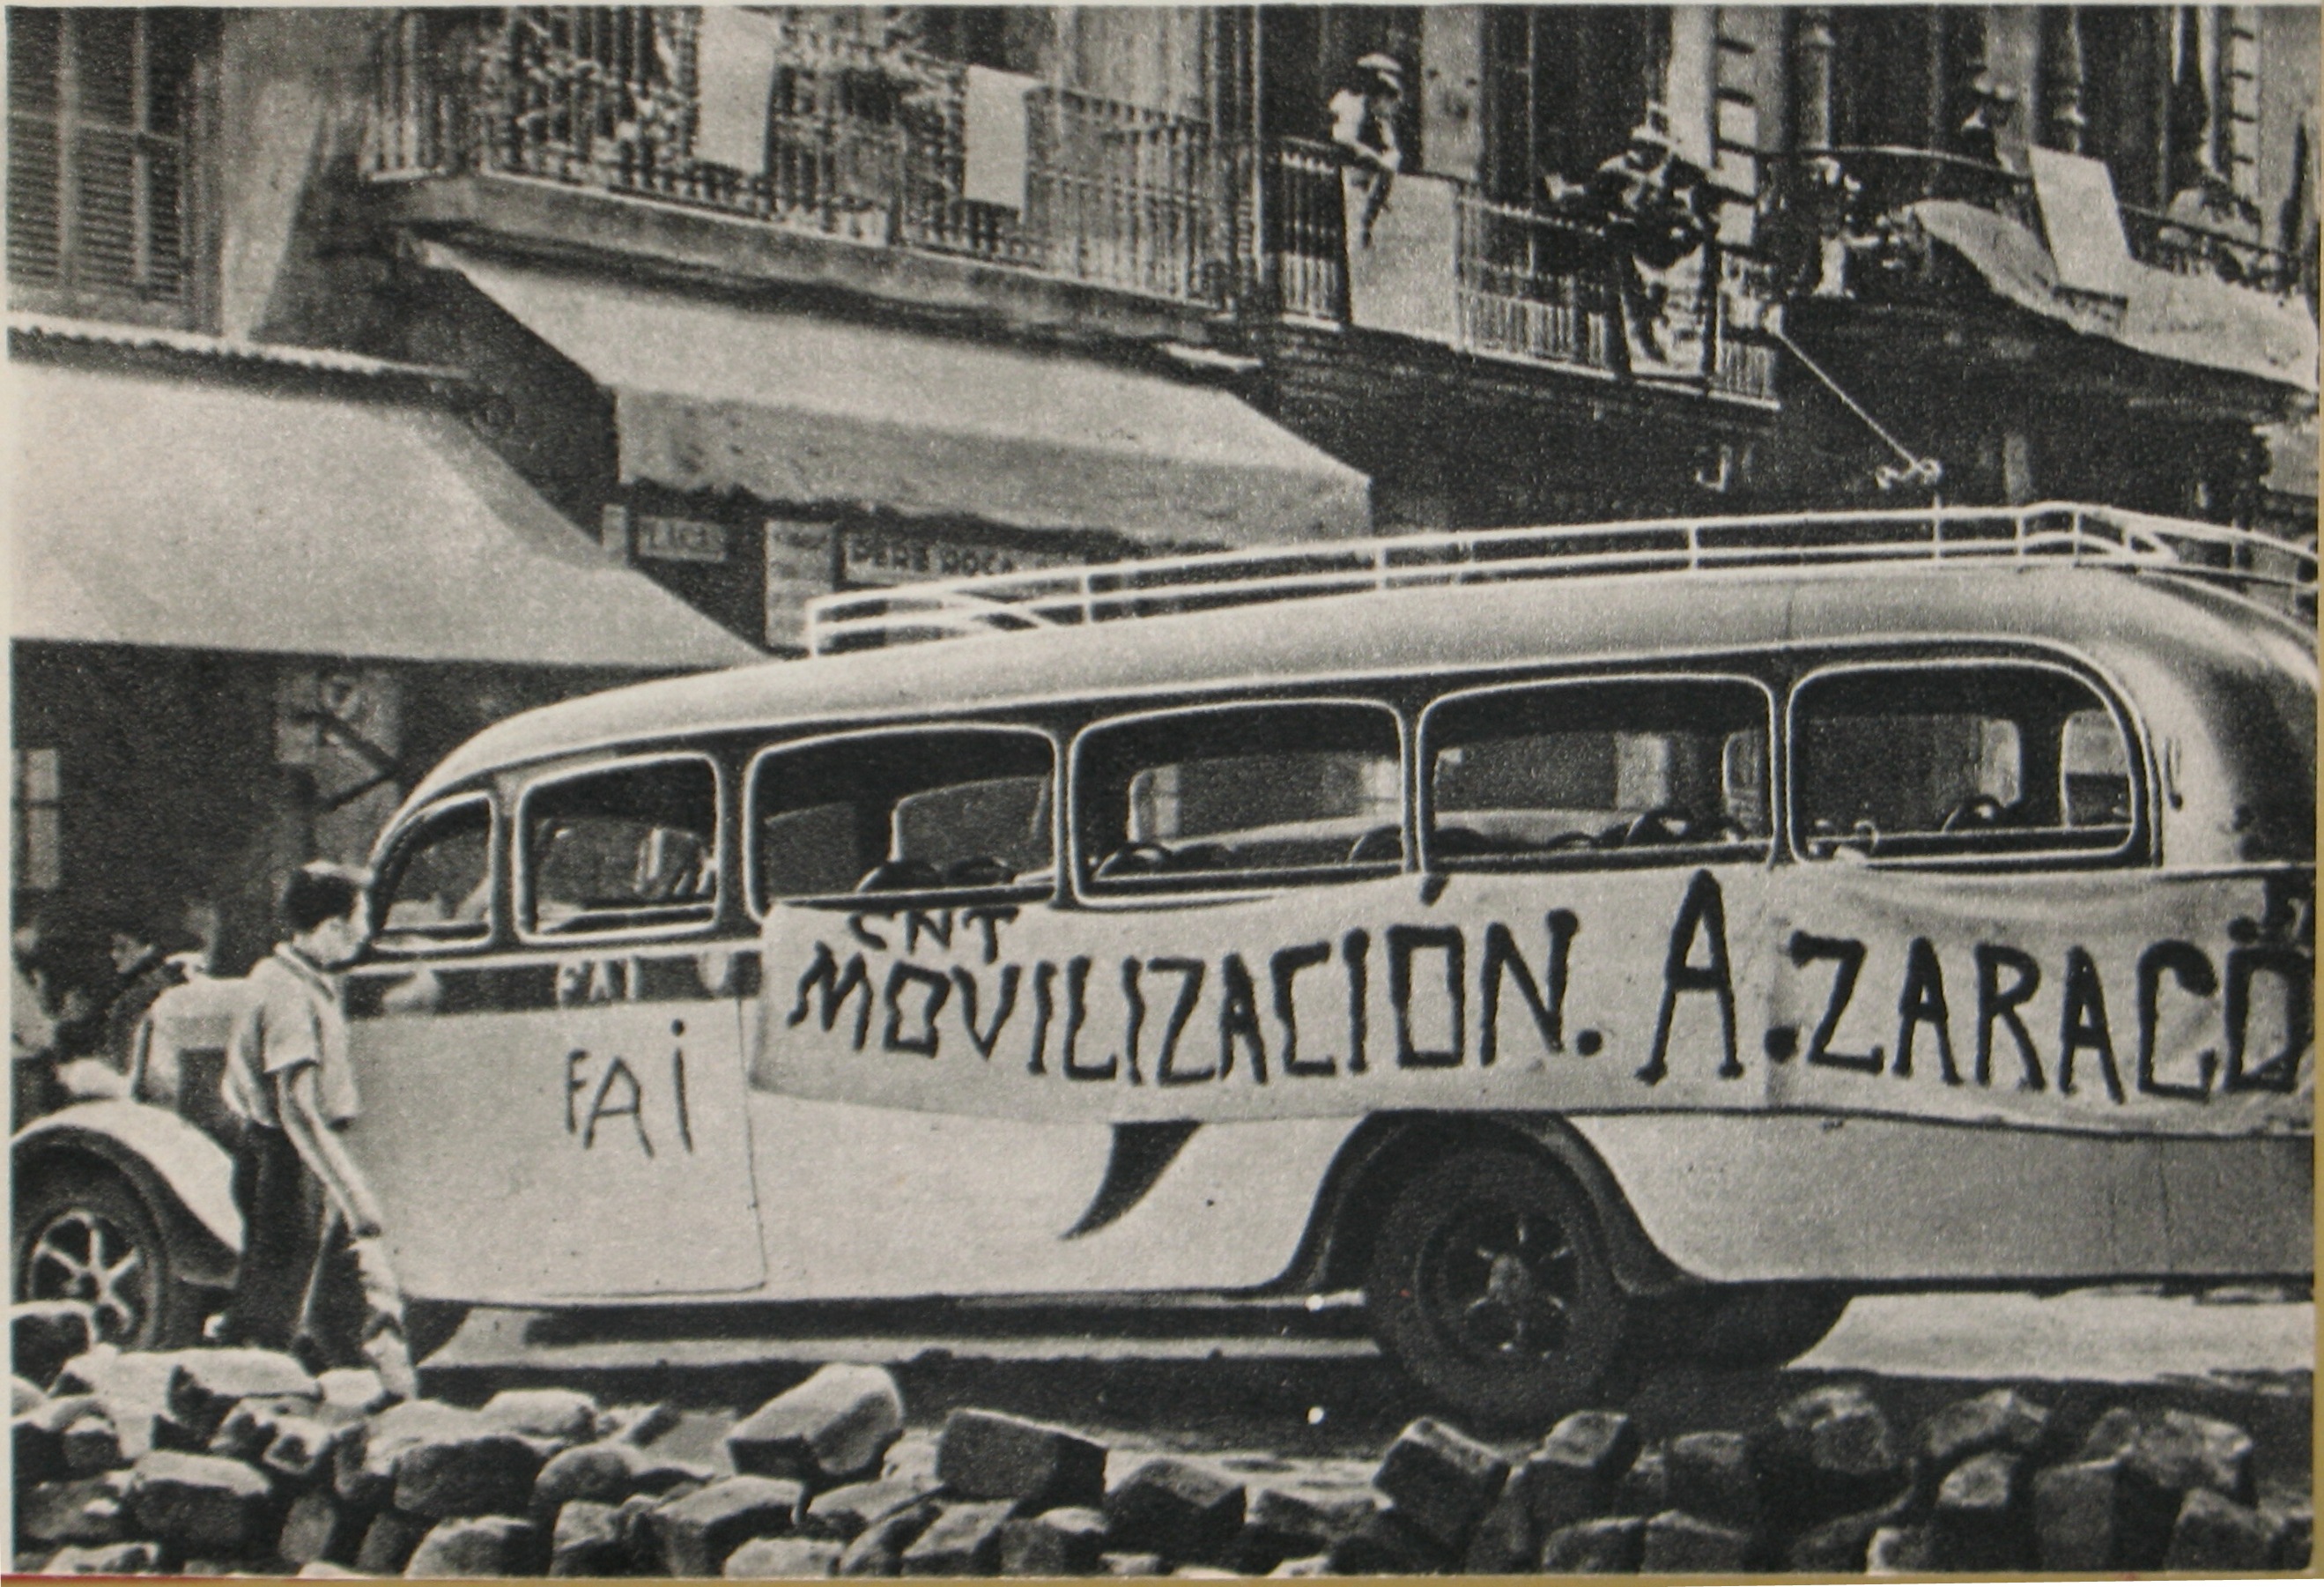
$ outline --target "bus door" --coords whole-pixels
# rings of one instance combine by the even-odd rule
[[[391,1250],[411,1292],[434,1298],[512,1303],[740,1291],[758,1287],[765,1270],[752,1177],[742,1052],[742,1012],[757,990],[756,945],[704,939],[717,900],[715,770],[706,758],[681,756],[604,767],[533,785],[516,815],[524,853],[513,901],[529,946],[484,956],[460,956],[463,940],[482,941],[490,813],[481,798],[426,816],[388,863],[382,949],[392,959],[349,976],[348,1010],[364,1110],[350,1141],[382,1200]]]

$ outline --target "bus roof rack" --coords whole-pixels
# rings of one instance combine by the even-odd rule
[[[2045,503],[2016,507],[1953,507],[1743,517],[1683,518],[1407,534],[1042,568],[835,593],[807,604],[807,648],[816,656],[927,641],[1081,625],[1310,597],[1429,586],[1579,577],[1649,574],[1710,576],[1736,570],[1873,564],[1933,569],[2034,561],[2205,579],[2255,604],[2312,619],[2315,612],[2316,550],[2255,531],[2098,505]]]

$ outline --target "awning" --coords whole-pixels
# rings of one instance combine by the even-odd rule
[[[2273,382],[2313,395],[2318,390],[2319,333],[2303,299],[2272,294],[2200,275],[2183,275],[2126,261],[2116,267],[2115,293],[2076,291],[2061,282],[2058,264],[2038,234],[2013,218],[1964,201],[1935,199],[1914,203],[1907,211],[1932,238],[1960,254],[1997,296],[2087,335],[2100,337],[2148,355]]]
[[[19,407],[12,517],[14,637],[400,660],[658,669],[704,669],[763,660],[762,654],[604,551],[553,510],[454,416],[407,401],[276,391],[239,377],[212,383],[144,373],[104,372],[19,359],[9,369]]]
[[[852,323],[803,312],[747,308],[635,285],[500,264],[438,245],[429,249],[431,263],[460,271],[499,306],[615,394],[621,477],[681,490],[739,488],[769,502],[871,503],[908,514],[959,514],[1026,529],[1102,530],[1155,542],[1243,545],[1359,535],[1370,531],[1369,479],[1281,428],[1230,393],[1087,359]]]

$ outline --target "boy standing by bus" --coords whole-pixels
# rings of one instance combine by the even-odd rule
[[[291,874],[279,903],[286,937],[247,976],[250,996],[231,1040],[225,1078],[226,1102],[244,1121],[233,1185],[245,1233],[226,1330],[234,1342],[286,1351],[303,1343],[334,1366],[358,1353],[378,1372],[386,1389],[408,1398],[417,1389],[403,1336],[401,1293],[385,1258],[376,1200],[337,1136],[360,1111],[336,972],[355,962],[369,939],[367,894],[361,875],[335,865],[309,864]]]

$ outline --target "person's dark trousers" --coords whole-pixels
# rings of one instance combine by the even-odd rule
[[[233,1192],[244,1225],[244,1241],[225,1330],[229,1342],[279,1351],[290,1351],[300,1333],[308,1290],[320,1246],[321,1193],[288,1134],[280,1129],[244,1121],[234,1164]]]

